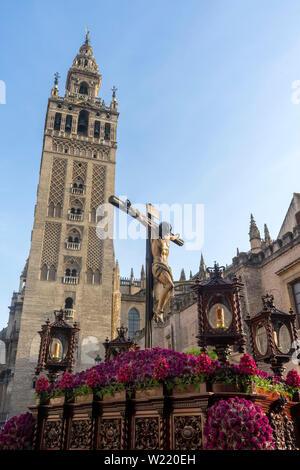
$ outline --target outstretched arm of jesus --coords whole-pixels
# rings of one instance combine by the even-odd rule
[[[180,238],[180,234],[174,234],[176,235],[171,235],[170,238],[171,241],[176,240]]]

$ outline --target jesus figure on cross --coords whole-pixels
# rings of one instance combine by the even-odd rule
[[[154,300],[155,302],[153,310],[153,319],[157,322],[164,322],[163,318],[164,310],[174,289],[174,285],[172,273],[170,266],[168,264],[168,258],[170,245],[170,241],[178,240],[180,236],[179,234],[174,235],[171,233],[172,227],[168,222],[161,222],[159,226],[159,238],[151,238],[151,248],[153,257],[152,268],[152,272],[154,279]]]

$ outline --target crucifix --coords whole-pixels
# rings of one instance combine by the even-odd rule
[[[169,223],[165,222],[158,223],[153,220],[154,218],[159,220],[159,211],[151,204],[146,204],[146,216],[142,214],[134,208],[129,200],[122,201],[115,196],[109,196],[109,202],[113,205],[137,220],[146,227],[147,231],[146,246],[146,304],[145,327],[145,348],[152,348],[152,320],[159,322],[163,322],[163,314],[174,287],[172,272],[168,264],[168,259],[170,240],[179,246],[183,246],[184,242],[179,235],[173,235],[171,231],[171,227]]]

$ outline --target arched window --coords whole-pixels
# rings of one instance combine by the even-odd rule
[[[48,276],[48,269],[46,264],[43,264],[42,268],[41,269],[41,274],[40,279],[43,280],[47,280]]]
[[[71,132],[72,124],[72,117],[71,115],[67,115],[66,118],[65,127],[65,131],[67,132]]]
[[[72,277],[76,277],[77,275],[77,270],[76,269],[72,269],[71,274]]]
[[[96,222],[96,210],[94,207],[91,211],[91,220],[89,221],[93,222]]]
[[[101,282],[101,274],[99,270],[97,268],[94,275],[94,283],[96,284],[100,284]]]
[[[95,121],[94,126],[94,136],[95,138],[99,138],[100,136],[100,121]]]
[[[65,303],[65,309],[73,309],[73,299],[71,297],[67,297],[69,298],[66,298]]]
[[[55,115],[54,126],[54,130],[58,130],[58,131],[60,130],[61,122],[61,117],[62,117],[61,113],[56,113]]]
[[[111,127],[110,123],[106,123],[105,126],[105,132],[104,139],[106,140],[110,140],[110,133]]]
[[[51,265],[53,266],[50,267],[48,280],[51,281],[55,281],[56,277],[56,270],[55,266]]]
[[[91,268],[90,267],[87,271],[87,283],[89,284],[93,284],[93,272]]]
[[[82,82],[80,85],[79,92],[80,94],[84,94],[87,95],[88,93],[88,84],[86,82]]]
[[[128,334],[130,338],[134,338],[133,337],[136,331],[138,331],[140,328],[139,323],[140,325],[140,318],[139,313],[136,308],[133,308],[129,311],[128,316]]]
[[[50,217],[54,217],[54,204],[52,201],[49,205],[48,210],[48,216]]]
[[[85,110],[81,110],[79,114],[78,123],[78,134],[87,136],[88,127],[89,115],[87,111]]]
[[[62,204],[58,203],[55,208],[55,217],[61,217],[61,205]]]
[[[65,276],[68,277],[71,275],[71,271],[68,267],[65,272]]]

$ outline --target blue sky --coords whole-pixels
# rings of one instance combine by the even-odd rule
[[[254,215],[260,230],[267,222],[273,239],[278,233],[294,191],[299,193],[300,155],[300,106],[291,102],[293,80],[300,80],[300,1],[253,0],[201,1],[156,0],[72,1],[20,1],[1,5],[1,36],[0,79],[5,81],[7,89],[6,104],[0,106],[1,146],[1,216],[0,327],[5,326],[12,292],[18,288],[19,276],[28,255],[38,180],[46,107],[55,71],[61,73],[60,90],[63,95],[66,74],[84,38],[84,26],[88,24],[95,56],[103,77],[100,96],[109,102],[113,85],[118,86],[119,117],[116,180],[116,194],[126,194],[133,202],[176,203],[201,203],[205,205],[205,237],[203,251],[207,266],[217,260],[222,264],[230,264],[237,247],[245,251],[249,249],[248,235],[250,212]],[[137,276],[144,261],[144,241],[122,240],[114,244],[122,276],[128,276],[132,266]],[[182,267],[195,273],[199,267],[200,251],[189,251],[174,246],[169,259],[176,279]]]

